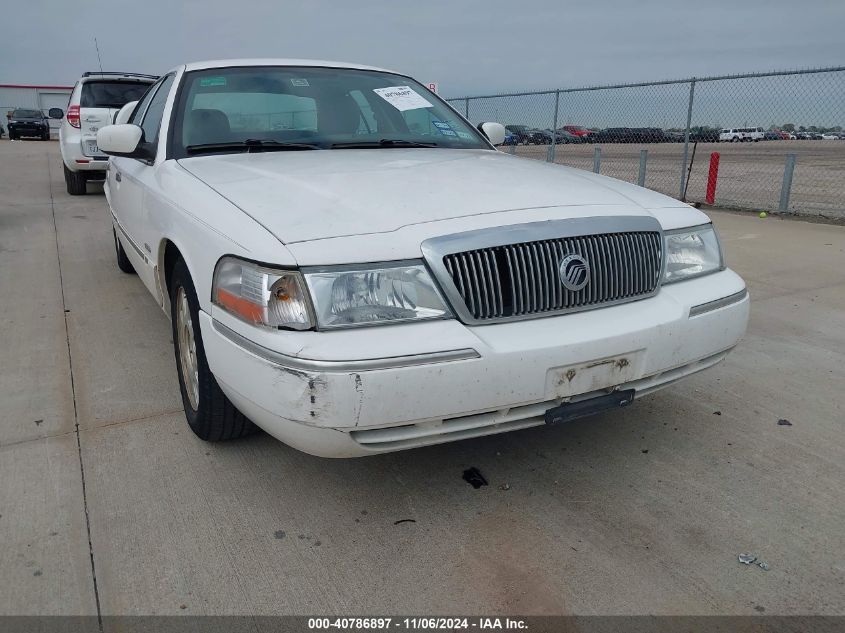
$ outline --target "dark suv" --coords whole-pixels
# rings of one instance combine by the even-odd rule
[[[42,140],[50,140],[50,135],[49,120],[40,110],[30,109],[15,109],[9,118],[8,125],[9,139],[14,140],[23,137],[36,137]]]

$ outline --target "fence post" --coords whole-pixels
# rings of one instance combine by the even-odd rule
[[[553,117],[550,148],[547,157],[547,162],[555,162],[556,148],[556,136],[559,107],[560,90],[555,90],[555,98],[554,115]]]
[[[715,197],[718,177],[718,173],[720,158],[720,152],[712,152],[711,155],[707,181],[705,202],[709,205],[715,204]]]
[[[796,154],[790,152],[786,157],[779,207],[779,211],[783,213],[788,212],[789,201],[793,177],[794,170],[796,162]]]
[[[468,121],[469,119],[469,98],[465,98],[465,117]]]
[[[688,156],[689,139],[694,97],[694,92],[696,80],[693,76],[690,82],[690,86],[687,117],[684,139],[683,159],[681,168],[679,194],[679,199],[683,199],[684,195],[686,182],[686,175]]]
[[[508,146],[508,153],[513,154],[515,154],[516,148],[516,144],[514,143]]]
[[[641,149],[640,153],[640,157],[638,179],[637,183],[641,187],[645,187],[646,170],[648,151],[647,149]]]
[[[597,145],[594,149],[593,170],[594,173],[599,174],[601,165],[601,147]]]

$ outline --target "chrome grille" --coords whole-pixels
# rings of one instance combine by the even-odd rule
[[[480,321],[579,309],[637,299],[655,292],[662,269],[662,242],[660,233],[651,231],[626,232],[575,236],[488,247],[443,255],[443,264],[472,318]],[[589,282],[580,290],[569,290],[561,283],[559,270],[564,258],[572,254],[581,256],[590,267]]]

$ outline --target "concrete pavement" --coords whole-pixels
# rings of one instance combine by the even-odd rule
[[[262,434],[227,444],[205,444],[190,433],[181,410],[167,319],[136,278],[120,273],[115,265],[107,204],[99,190],[74,199],[65,193],[56,143],[2,141],[0,147],[0,324],[0,578],[0,614],[96,614],[190,614],[441,613],[580,614],[845,614],[845,442],[843,438],[845,367],[845,227],[714,212],[730,265],[747,279],[753,296],[751,328],[744,342],[722,365],[618,412],[559,426],[358,460],[325,460],[304,455]],[[475,491],[460,478],[470,465],[485,473],[491,485]],[[750,550],[771,564],[770,572],[737,564],[736,555]]]

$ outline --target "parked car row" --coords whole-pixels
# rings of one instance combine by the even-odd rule
[[[505,145],[515,145],[550,144],[553,137],[556,144],[567,143],[658,143],[685,142],[685,130],[665,130],[654,127],[617,127],[595,130],[573,125],[566,125],[554,132],[549,129],[542,130],[524,125],[507,125]],[[845,139],[845,133],[798,132],[794,133],[778,130],[765,130],[761,127],[727,128],[722,129],[702,127],[695,127],[690,130],[689,142],[750,142],[797,139],[802,140],[822,140]]]
[[[845,132],[828,132],[824,133],[820,132],[798,132],[792,137],[801,140],[845,140]]]
[[[505,144],[512,145],[550,144],[553,137],[556,144],[575,143],[650,143],[683,142],[685,134],[675,131],[665,131],[659,128],[637,128],[623,127],[594,130],[574,125],[566,125],[556,130],[531,128],[525,125],[507,125],[506,129],[508,133]]]

